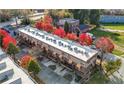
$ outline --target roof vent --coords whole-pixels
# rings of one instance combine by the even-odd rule
[[[86,58],[87,57],[89,57],[89,53],[85,51]]]

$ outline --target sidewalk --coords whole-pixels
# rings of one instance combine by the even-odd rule
[[[116,30],[104,28],[100,28],[100,30],[111,32],[124,32],[124,30]]]

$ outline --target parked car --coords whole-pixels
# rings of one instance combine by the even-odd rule
[[[5,30],[7,32],[12,36],[16,36],[16,28],[14,26],[10,25],[5,25],[7,26],[3,26],[1,29]]]

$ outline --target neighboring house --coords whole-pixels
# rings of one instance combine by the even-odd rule
[[[39,12],[41,13],[36,13],[29,15],[29,17],[30,19],[35,21],[39,20],[44,17],[45,13],[44,15],[44,12]]]
[[[58,23],[57,24],[63,28],[64,28],[64,25],[66,21],[69,25],[69,31],[73,32],[74,33],[79,34],[87,32],[91,29],[91,26],[89,25],[84,24],[80,24],[78,19],[68,18],[63,18],[65,19],[60,19]]]
[[[124,23],[124,16],[120,16],[112,15],[101,15],[100,18],[99,22],[100,21],[102,23]]]
[[[60,26],[64,28],[65,21],[66,22],[69,24],[69,31],[73,31],[71,32],[75,31],[76,27],[79,27],[79,20],[71,18],[63,18],[65,19],[60,19],[58,23],[56,23]]]
[[[44,31],[41,31],[35,28],[29,27],[24,27],[26,28],[22,28],[18,29],[19,32],[19,36],[20,40],[26,41],[33,45],[34,46],[39,48],[39,50],[45,50],[47,55],[51,57],[54,59],[58,58],[60,63],[76,72],[76,74],[82,77],[82,78],[81,82],[85,82],[89,79],[94,67],[95,67],[95,65],[98,51],[97,53],[97,51],[90,48],[86,46],[82,46],[77,43],[67,40],[63,39],[51,34]]]
[[[3,49],[0,49],[0,84],[34,84],[34,83],[31,78],[31,77],[28,76],[21,68],[17,66],[11,58],[5,54],[6,53],[1,50]]]
[[[75,26],[79,26],[79,20],[71,18],[62,18],[64,19],[60,19],[58,23],[60,26],[64,26],[65,22],[67,22],[71,25]]]

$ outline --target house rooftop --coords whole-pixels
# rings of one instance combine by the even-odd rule
[[[64,19],[60,19],[59,22],[60,25],[64,25],[66,21],[67,22],[71,24],[76,23],[74,22],[78,22],[79,24],[79,20],[78,19],[68,18],[62,18]]]
[[[46,32],[47,31],[42,31],[32,27],[28,26],[23,28],[18,29],[19,31],[32,37],[33,38],[34,38],[45,43],[58,49],[66,53],[68,53],[68,54],[73,56],[83,61],[84,62],[86,62],[95,55],[97,54],[97,51],[90,48],[86,46],[82,46],[79,44],[75,42],[68,40],[63,39],[57,36]]]
[[[9,56],[7,56],[1,59],[0,60],[0,81],[3,80],[2,78],[7,76],[8,79],[5,81],[1,83],[5,84],[22,84],[20,83],[25,84],[34,84],[34,83],[30,77],[21,69],[23,68],[18,67],[14,62]],[[0,55],[1,57],[4,53],[5,54],[0,48]]]
[[[82,24],[80,25],[79,26],[79,27],[81,31],[87,29],[91,27],[88,25]]]

